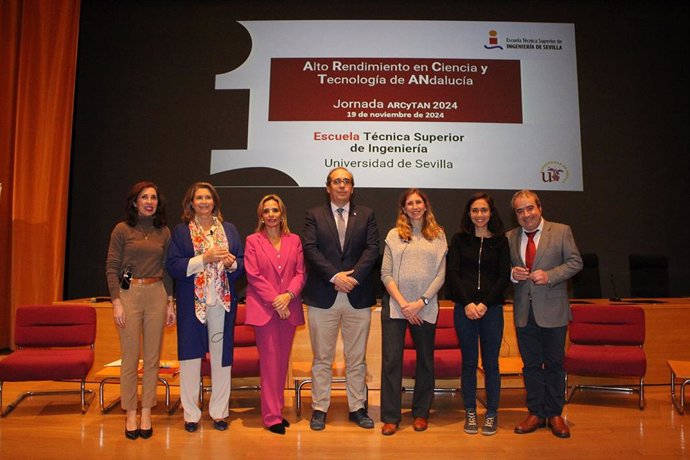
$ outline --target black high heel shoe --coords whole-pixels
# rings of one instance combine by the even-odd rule
[[[186,431],[191,433],[197,431],[198,427],[198,422],[185,422],[184,424],[184,428]]]
[[[148,429],[139,429],[139,436],[144,439],[148,439],[152,436],[153,432],[153,428],[152,427]]]
[[[283,435],[286,433],[285,426],[283,423],[278,423],[268,427],[268,430],[274,433]]]
[[[282,425],[286,428],[290,426],[290,425],[289,421],[284,418],[283,417],[281,424],[282,422]]]
[[[136,440],[140,435],[141,434],[139,429],[131,430],[132,431],[125,429],[125,434],[126,438],[132,440]]]

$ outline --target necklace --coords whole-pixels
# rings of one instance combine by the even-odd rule
[[[139,228],[143,235],[145,240],[148,240],[151,233],[152,233],[153,229],[152,227],[147,233],[145,230],[143,226],[139,226]]]

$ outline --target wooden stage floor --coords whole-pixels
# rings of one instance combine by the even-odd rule
[[[428,431],[419,433],[412,430],[409,409],[405,410],[400,432],[387,438],[380,434],[378,391],[370,391],[370,415],[378,422],[374,430],[364,430],[348,422],[344,391],[335,391],[325,431],[313,432],[309,429],[310,399],[308,391],[304,396],[305,409],[299,418],[294,411],[294,395],[287,391],[285,416],[292,424],[285,436],[270,433],[261,426],[258,392],[251,390],[235,390],[231,399],[230,428],[225,432],[215,431],[207,417],[202,419],[200,430],[191,434],[184,431],[181,409],[169,416],[165,413],[162,395],[154,412],[154,435],[151,439],[131,441],[124,437],[124,416],[118,407],[108,414],[101,414],[96,396],[85,416],[79,413],[78,396],[34,397],[24,401],[8,416],[0,420],[0,459],[59,459],[64,458],[99,459],[144,458],[264,459],[268,458],[341,459],[482,458],[500,459],[541,458],[690,458],[690,412],[680,416],[671,405],[668,386],[650,386],[647,390],[647,407],[642,412],[637,408],[636,395],[579,392],[563,412],[573,433],[570,439],[558,439],[545,428],[526,435],[513,434],[513,426],[527,414],[523,406],[524,391],[520,389],[504,390],[499,415],[499,431],[495,436],[467,435],[462,430],[462,397],[457,394],[436,394]],[[13,401],[19,391],[20,383],[5,383],[4,405]],[[117,385],[110,385],[106,391],[106,400],[117,396]],[[52,389],[65,384],[45,383],[32,389]],[[403,395],[403,407],[410,407],[411,393]],[[173,393],[177,398],[177,388],[173,386]]]

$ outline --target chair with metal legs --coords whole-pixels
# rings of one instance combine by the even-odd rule
[[[96,310],[91,306],[72,304],[48,305],[25,306],[18,308],[16,313],[15,334],[16,350],[0,362],[0,415],[5,418],[26,397],[61,394],[81,394],[81,412],[85,413],[88,407],[85,394],[93,391],[85,389],[86,377],[94,363],[94,346],[96,334]],[[80,385],[80,390],[32,391],[25,391],[3,411],[2,400],[3,384],[7,382],[28,382],[30,381],[77,381]]]
[[[646,356],[643,347],[645,339],[645,316],[642,307],[632,306],[572,305],[572,317],[568,331],[571,343],[564,356],[566,402],[570,401],[577,390],[587,390],[615,391],[631,393],[639,392],[639,408],[644,409],[644,378],[646,371]],[[568,375],[607,377],[622,377],[639,379],[639,385],[626,387],[614,385],[574,385],[568,394]]]

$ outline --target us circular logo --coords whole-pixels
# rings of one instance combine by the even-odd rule
[[[541,169],[541,177],[543,182],[548,183],[558,182],[559,183],[565,183],[569,176],[569,172],[567,167],[562,163],[555,161],[551,161],[544,164]]]

